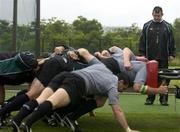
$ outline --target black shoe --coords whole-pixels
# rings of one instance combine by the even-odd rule
[[[22,130],[24,131],[22,132],[32,132],[32,131],[31,127],[28,126],[23,122],[20,127],[21,129]]]
[[[65,124],[69,127],[70,127],[73,132],[82,132],[80,128],[79,127],[78,122],[75,120],[76,121],[69,119],[66,115],[63,119]]]
[[[6,101],[1,105],[1,109],[7,105],[9,103]]]
[[[56,112],[54,112],[54,116],[57,121],[58,125],[62,126],[63,128],[65,126],[63,118]]]
[[[153,102],[149,100],[146,100],[145,105],[153,105]]]
[[[0,117],[0,130],[2,128],[6,128],[7,126],[7,122],[5,118],[4,117]]]
[[[16,123],[16,122],[12,120],[10,121],[10,125],[13,129],[13,132],[20,132],[20,128],[19,127]]]
[[[170,105],[166,102],[160,102],[162,106],[167,106]]]
[[[168,106],[169,105],[168,102],[168,94],[160,94],[160,99],[159,100],[162,106]]]
[[[58,126],[58,123],[54,116],[55,115],[50,115],[52,116],[44,116],[42,120],[44,122],[51,126]]]
[[[3,128],[4,128],[8,127],[7,123],[8,125],[8,121],[11,117],[11,114],[9,113],[7,113],[2,116],[0,116],[0,129]]]

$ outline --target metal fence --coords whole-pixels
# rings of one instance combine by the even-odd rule
[[[35,48],[36,38],[36,31],[37,5],[37,1],[39,0],[0,0],[0,52],[20,51],[23,51],[28,50],[34,52],[35,52],[36,46]]]

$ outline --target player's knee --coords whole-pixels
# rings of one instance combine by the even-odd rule
[[[30,100],[37,98],[40,94],[42,92],[36,91],[28,91],[26,94]]]
[[[97,100],[96,101],[97,107],[100,107],[104,106],[105,102]]]

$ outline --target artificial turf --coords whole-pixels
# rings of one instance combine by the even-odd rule
[[[156,96],[156,99],[153,106],[148,106],[144,105],[145,99],[146,99],[146,95],[135,94],[123,93],[124,94],[120,94],[120,104],[124,111],[127,118],[129,124],[131,128],[142,131],[143,132],[180,132],[180,100],[177,99],[175,103],[175,101],[174,94],[169,95],[169,106],[161,106],[158,99],[159,95]],[[96,117],[89,117],[89,114],[85,115],[78,120],[80,126],[83,132],[118,132],[122,131],[123,132],[122,128],[114,118],[114,117],[111,111],[111,107],[106,103],[107,104],[103,107],[96,110],[95,109]],[[70,129],[65,127],[52,127],[48,126],[44,123],[41,120],[33,125],[33,132],[70,132]],[[0,129],[0,132],[8,132],[12,131],[8,128],[6,129]],[[12,96],[13,92],[7,92],[7,97]]]

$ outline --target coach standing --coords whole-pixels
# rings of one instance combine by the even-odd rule
[[[168,61],[173,59],[175,56],[175,46],[174,39],[171,26],[169,23],[162,19],[163,13],[163,11],[161,7],[158,6],[154,7],[152,14],[153,18],[153,19],[144,24],[141,37],[140,36],[139,51],[142,56],[144,56],[150,60],[157,60],[159,63],[159,68],[168,68]],[[160,101],[161,105],[167,106],[168,104],[168,94],[161,94],[160,97]],[[155,95],[148,95],[148,96],[146,100],[145,105],[152,105],[155,99]]]

